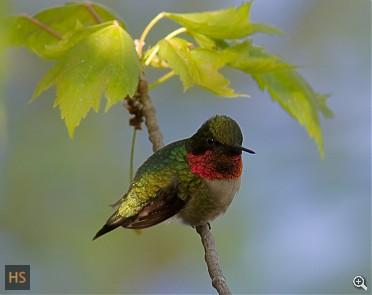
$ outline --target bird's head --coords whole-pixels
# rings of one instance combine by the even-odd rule
[[[218,115],[207,120],[189,140],[188,151],[195,155],[203,154],[207,151],[211,151],[217,154],[232,155],[230,156],[240,155],[244,151],[252,154],[256,154],[253,150],[242,147],[243,138],[241,130],[236,121],[227,116],[222,115]]]

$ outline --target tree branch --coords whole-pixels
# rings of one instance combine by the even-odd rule
[[[196,226],[196,230],[201,238],[205,253],[205,259],[210,277],[212,281],[212,285],[220,295],[230,295],[231,293],[227,284],[220,265],[214,239],[212,233],[211,233],[209,224],[205,224]],[[148,93],[148,84],[142,75],[139,82],[138,93],[138,97],[143,105],[143,114],[145,118],[145,122],[148,132],[149,139],[153,146],[154,153],[164,145],[163,141],[163,137],[157,120],[155,108]]]
[[[224,276],[221,268],[217,251],[213,235],[211,233],[209,224],[205,224],[196,226],[196,230],[200,237],[204,248],[205,254],[205,259],[210,277],[212,281],[212,286],[217,290],[218,294],[223,295],[230,295],[231,293]]]
[[[161,148],[164,144],[163,141],[163,137],[158,124],[156,116],[156,111],[148,94],[148,84],[146,80],[141,76],[139,83],[138,91],[139,93],[139,98],[143,106],[143,114],[145,118],[145,124],[148,131],[148,135],[149,139],[153,146],[153,150],[154,152]]]

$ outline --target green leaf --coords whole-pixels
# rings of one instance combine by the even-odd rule
[[[164,16],[173,20],[185,28],[190,32],[204,35],[216,39],[239,39],[258,32],[270,33],[279,33],[279,30],[262,24],[254,24],[249,22],[249,14],[252,2],[246,2],[240,6],[214,11],[210,11],[198,13],[175,13],[165,12]]]
[[[315,94],[308,83],[296,72],[292,70],[265,74],[252,75],[257,82],[262,90],[266,89],[269,92],[273,99],[277,101],[282,107],[285,110],[301,124],[305,127],[309,135],[317,144],[321,156],[324,156],[323,138],[318,116],[318,110],[315,101],[317,94]]]
[[[215,50],[220,48],[224,48],[228,47],[228,45],[224,40],[220,40],[214,39],[202,34],[195,33],[189,32],[191,35],[201,48],[204,48],[210,50]]]
[[[69,49],[73,47],[83,39],[95,32],[107,26],[108,25],[112,24],[112,20],[111,22],[107,22],[100,24],[85,27],[78,22],[75,29],[65,34],[59,42],[48,45],[44,45],[49,58],[58,59],[64,55]]]
[[[226,58],[229,59],[229,63],[232,67],[237,68],[249,74],[255,74],[268,72],[272,72],[285,69],[290,69],[294,67],[294,66],[287,63],[277,56],[266,53],[263,48],[251,45],[251,42],[246,41],[239,44],[225,49],[224,54],[229,57]]]
[[[251,26],[252,33],[250,34],[257,33],[263,33],[271,35],[283,35],[284,33],[283,31],[277,28],[266,24],[260,23],[252,23]]]
[[[229,86],[229,82],[218,70],[225,65],[227,61],[219,53],[204,49],[192,49],[192,44],[180,38],[174,38],[169,40],[163,40],[159,42],[159,54],[160,58],[166,61],[171,69],[179,76],[184,86],[184,90],[186,90],[192,86],[197,85],[206,89],[220,96],[230,97],[239,96]]]
[[[159,54],[160,58],[164,60],[168,63],[169,67],[173,69],[176,74],[179,75],[184,87],[185,92],[189,88],[194,84],[194,79],[198,79],[199,74],[198,67],[192,57],[190,48],[192,44],[182,39],[178,38],[173,38],[169,40],[162,39],[159,43]]]
[[[76,29],[78,25],[85,27],[97,24],[99,20],[103,22],[119,19],[107,9],[101,5],[85,3],[74,3],[48,9],[42,11],[33,16],[24,15],[13,17],[7,20],[7,24],[10,36],[8,41],[10,46],[23,46],[27,47],[40,56],[44,58],[54,58],[54,56],[49,54],[48,46],[52,46],[58,43],[65,35],[70,33]],[[125,24],[121,21],[118,22],[125,28]]]
[[[277,56],[268,53],[262,48],[253,45],[247,42],[245,42],[224,50],[226,55],[228,55],[230,60],[229,65],[250,74],[262,90],[267,90],[273,100],[278,102],[281,106],[286,111],[302,125],[304,126],[310,136],[316,143],[322,158],[324,155],[323,138],[318,115],[320,113],[329,117],[332,113],[326,105],[326,96],[316,93],[301,75],[290,65]]]
[[[317,145],[321,156],[324,156],[324,152],[323,139],[318,116],[318,109],[315,100],[317,96],[306,81],[294,70],[284,70],[271,73],[257,74],[252,75],[262,90],[267,90],[273,99],[279,103],[282,107],[284,109],[302,125],[305,127],[310,137],[313,138]]]
[[[152,56],[151,60],[150,61],[146,66],[150,66],[156,68],[167,68],[168,66],[168,65],[165,61],[161,59],[157,53],[159,49],[158,44],[156,44],[156,45],[152,47],[145,51],[144,55],[143,60],[146,61]]]
[[[191,51],[191,56],[198,66],[199,72],[199,76],[196,76],[197,80],[194,79],[194,83],[212,92],[217,95],[227,97],[231,97],[244,96],[244,95],[235,93],[233,89],[229,87],[230,81],[225,78],[218,70],[224,66],[225,66],[226,62],[221,54],[211,51],[204,49],[196,49]]]
[[[317,107],[322,114],[324,118],[332,118],[334,115],[332,111],[327,105],[327,101],[329,97],[329,95],[317,95],[316,97],[316,101]]]
[[[63,67],[62,63],[57,63],[59,64],[54,65],[44,76],[39,82],[36,87],[32,96],[31,101],[33,101],[37,98],[45,91],[49,89],[52,85],[56,83],[57,76],[58,77],[61,73],[61,69],[62,71]]]
[[[105,25],[95,32],[87,36],[70,49],[46,75],[40,82],[35,91],[34,98],[54,84],[56,87],[56,99],[54,105],[59,107],[63,118],[67,127],[70,137],[73,137],[74,131],[84,117],[85,118],[90,109],[98,111],[101,97],[104,93],[107,100],[106,111],[114,104],[122,100],[127,96],[133,96],[137,88],[140,70],[140,66],[133,41],[126,31],[115,21]]]
[[[269,54],[262,48],[253,45],[247,41],[227,48],[225,43],[223,46],[216,46],[206,39],[206,45],[204,43],[206,38],[202,37],[200,44],[206,46],[220,48],[220,51],[229,65],[251,75],[259,85],[262,90],[267,90],[274,100],[275,100],[293,117],[302,125],[305,127],[308,133],[314,140],[317,144],[321,155],[324,156],[323,139],[319,121],[318,114],[321,113],[326,117],[330,117],[333,115],[331,110],[327,107],[326,102],[327,96],[315,93],[311,87],[295,70],[294,66],[289,64],[277,56]]]

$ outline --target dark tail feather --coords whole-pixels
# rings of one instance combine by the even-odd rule
[[[115,223],[117,224],[105,224],[96,234],[93,239],[94,240],[107,233],[115,229],[121,225],[119,224]]]

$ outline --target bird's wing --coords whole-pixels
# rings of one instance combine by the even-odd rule
[[[137,229],[141,229],[149,227],[157,224],[173,216],[179,212],[183,208],[186,203],[186,201],[178,197],[177,180],[173,180],[171,184],[166,187],[161,189],[157,192],[155,197],[150,200],[141,210],[138,214],[127,219],[123,222],[122,226],[126,228]]]
[[[179,198],[178,193],[178,183],[177,179],[173,179],[169,185],[158,190],[154,196],[148,200],[146,204],[141,208],[139,212],[132,216],[126,217],[120,214],[120,206],[117,210],[107,221],[105,225],[98,231],[94,238],[95,239],[102,235],[111,231],[120,226],[132,229],[143,229],[157,224],[177,214],[186,204],[187,200]]]
[[[188,180],[189,176],[187,172],[189,168],[185,159],[186,155],[185,139],[168,145],[164,147],[147,159],[143,165],[139,168],[133,181],[132,182],[128,191],[120,200],[113,205],[115,212],[107,221],[100,231],[96,234],[96,238],[120,226],[128,228],[137,229],[145,228],[159,223],[179,212],[187,202],[185,194],[178,191],[184,191],[179,184]]]

